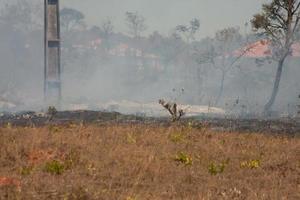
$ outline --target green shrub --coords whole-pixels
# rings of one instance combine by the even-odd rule
[[[52,160],[54,161],[51,161],[47,163],[46,163],[45,167],[45,171],[49,173],[57,175],[61,175],[64,172],[65,168],[64,164],[56,160]]]
[[[137,140],[134,134],[132,133],[128,133],[127,136],[126,140],[128,144],[136,144]]]
[[[186,137],[185,136],[184,134],[180,133],[174,133],[169,136],[171,141],[175,143],[177,143],[184,142]]]
[[[125,199],[127,200],[137,200],[137,198],[136,197],[132,197],[130,196]]]
[[[223,173],[225,170],[227,164],[228,166],[228,164],[230,160],[228,158],[227,160],[222,162],[218,164],[214,163],[212,163],[208,166],[208,170],[211,175],[215,175]]]
[[[31,174],[33,170],[33,166],[24,166],[26,167],[21,167],[20,172],[21,175],[26,176],[30,175]]]
[[[176,155],[174,160],[181,163],[185,165],[192,165],[192,158],[190,156],[183,152],[181,152]]]
[[[259,168],[261,163],[260,160],[255,159],[255,160],[244,161],[240,163],[240,167],[242,168],[246,168],[253,169]]]
[[[60,132],[61,128],[60,130],[60,127],[53,125],[49,125],[49,132],[52,133],[56,133]]]

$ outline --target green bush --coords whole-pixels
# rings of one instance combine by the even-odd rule
[[[184,142],[186,138],[184,134],[180,133],[174,133],[169,136],[171,141],[175,143],[177,143]]]
[[[33,170],[33,166],[24,166],[26,167],[22,167],[20,170],[20,174],[24,176],[27,176],[31,174]]]
[[[228,160],[222,162],[218,164],[214,163],[212,163],[208,166],[208,170],[211,175],[215,175],[220,174],[224,172],[227,164],[229,163],[229,159],[226,159]]]
[[[65,168],[64,164],[58,161],[54,160],[52,161],[51,161],[47,163],[46,163],[45,167],[45,171],[52,174],[59,175],[63,173],[65,169]]]
[[[192,165],[192,158],[190,156],[183,152],[181,152],[176,155],[174,160],[181,163],[185,165]]]
[[[240,167],[243,168],[255,169],[260,167],[261,163],[261,161],[256,159],[254,160],[244,161],[240,163]]]

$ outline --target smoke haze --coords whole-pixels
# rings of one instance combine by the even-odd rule
[[[137,11],[143,14],[147,20],[147,25],[149,26],[148,33],[150,33],[155,30],[167,35],[172,28],[179,24],[183,24],[193,18],[199,18],[201,22],[201,29],[199,35],[199,37],[213,36],[217,30],[231,26],[242,26],[251,19],[251,17],[261,9],[261,4],[269,1],[267,0],[254,1],[252,0],[175,0],[104,0],[87,0],[83,1],[77,0],[62,0],[62,6],[75,8],[81,10],[86,15],[87,21],[90,25],[100,25],[103,19],[107,17],[111,17],[115,23],[117,31],[126,32],[127,29],[124,23],[124,13],[128,11]]]
[[[256,114],[261,112],[270,95],[276,70],[276,62],[263,55],[253,56],[243,56],[235,62],[236,52],[264,38],[252,32],[249,23],[253,15],[260,11],[262,3],[269,1],[237,0],[191,0],[187,1],[177,0],[126,0],[122,1],[112,0],[65,0],[61,2],[62,15],[62,60],[63,102],[66,106],[72,104],[88,104],[87,109],[102,109],[105,103],[114,101],[157,102],[160,97],[191,105],[207,105],[219,107],[229,112],[235,112]],[[15,105],[17,110],[28,109],[40,109],[43,99],[43,6],[40,1],[15,0],[2,2],[0,17],[0,57],[1,61],[0,70],[0,102],[10,102]],[[298,101],[297,96],[300,91],[299,76],[299,56],[290,56],[285,66],[279,93],[276,101],[275,110],[284,113],[295,113]],[[130,12],[142,21],[147,29],[137,29],[137,35],[130,34],[135,32],[128,25],[128,14],[126,22],[126,12]],[[10,109],[8,105],[4,105],[0,106],[0,111]],[[63,16],[71,16],[72,20],[68,21]],[[229,33],[229,37],[222,35],[224,31]],[[72,8],[68,12],[63,8]],[[200,21],[200,28],[196,25]],[[82,13],[82,18],[78,13]]]

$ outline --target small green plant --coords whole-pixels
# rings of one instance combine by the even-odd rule
[[[61,129],[57,126],[53,125],[49,125],[49,132],[54,133],[58,133]]]
[[[221,145],[225,145],[225,141],[226,142],[224,139],[220,141]]]
[[[34,168],[32,167],[34,166],[24,166],[26,167],[21,167],[20,172],[21,175],[23,176],[27,176],[31,174]]]
[[[211,163],[208,168],[208,170],[211,175],[215,175],[223,173],[225,171],[226,165],[228,165],[230,160],[228,158],[227,160],[222,162],[218,164],[214,163]]]
[[[128,133],[127,136],[126,140],[128,144],[136,144],[137,141],[135,136],[131,133]]]
[[[256,159],[257,160],[254,160],[244,161],[240,163],[240,167],[243,168],[255,169],[260,167],[261,163],[261,161]]]
[[[46,163],[45,167],[45,171],[49,173],[57,175],[61,175],[64,172],[65,168],[64,164],[56,160],[52,160],[54,161],[51,161],[47,163]]]
[[[135,197],[130,196],[125,199],[127,200],[137,200],[137,198]]]
[[[176,155],[174,160],[183,164],[187,166],[188,165],[192,165],[192,160],[191,156],[190,156],[183,152],[181,152]]]
[[[170,140],[175,143],[178,143],[186,141],[185,140],[185,135],[181,133],[174,133],[170,135]]]

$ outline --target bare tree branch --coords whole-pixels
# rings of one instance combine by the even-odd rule
[[[293,15],[296,14],[296,13],[300,7],[300,1],[299,1],[296,7],[292,13]]]

